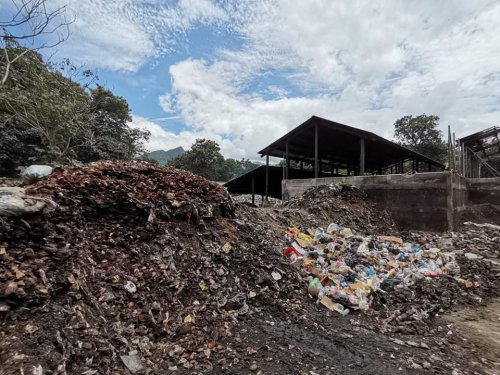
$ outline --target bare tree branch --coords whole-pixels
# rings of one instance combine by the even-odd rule
[[[7,21],[0,21],[0,37],[5,58],[0,74],[0,87],[6,84],[13,63],[28,51],[16,49],[17,56],[9,56],[13,49],[8,48],[14,43],[20,45],[21,42],[29,42],[29,45],[23,45],[23,47],[28,47],[33,50],[38,50],[52,48],[66,40],[69,36],[69,25],[74,21],[68,21],[65,16],[66,6],[59,7],[54,10],[47,9],[46,0],[11,0],[15,11],[11,18]],[[51,42],[46,40],[36,45],[38,37],[46,36],[47,35],[56,35],[55,40]]]

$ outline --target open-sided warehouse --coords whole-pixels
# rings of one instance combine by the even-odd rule
[[[258,168],[239,178],[229,181],[225,185],[231,193],[243,193],[250,194],[264,190],[264,195],[270,195],[270,186],[281,186],[281,179],[333,176],[341,176],[403,173],[405,165],[411,164],[410,169],[416,171],[440,171],[444,169],[443,165],[427,157],[388,140],[373,133],[318,117],[312,117],[259,152],[261,156],[266,157],[266,166],[264,170]],[[279,172],[270,172],[269,157],[284,158],[283,169],[279,168]],[[276,196],[273,188],[273,196]]]

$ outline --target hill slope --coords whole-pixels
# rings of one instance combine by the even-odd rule
[[[147,154],[146,155],[151,158],[157,161],[158,161],[159,164],[164,165],[170,160],[174,158],[179,155],[183,154],[185,151],[182,147],[178,147],[176,148],[165,151],[166,150],[159,150],[153,151]]]

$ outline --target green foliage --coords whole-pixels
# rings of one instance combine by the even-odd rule
[[[243,159],[240,161],[233,159],[225,159],[220,152],[220,147],[215,141],[203,139],[197,139],[191,149],[169,161],[167,165],[177,168],[187,170],[212,180],[219,181],[226,181],[238,176],[256,167],[256,165],[247,160]]]
[[[395,130],[394,135],[400,144],[430,158],[440,162],[444,162],[447,154],[447,147],[444,141],[442,132],[438,129],[439,121],[439,116],[422,114],[422,115],[414,117],[410,115],[397,120],[394,124]]]
[[[196,139],[190,150],[181,155],[180,155],[169,161],[168,165],[181,169],[187,170],[204,177],[214,180],[220,180],[220,171],[223,169],[224,159],[220,151],[220,147],[215,141],[203,139]]]
[[[247,159],[236,160],[231,158],[229,159],[225,159],[224,163],[223,176],[222,181],[227,181],[239,176],[257,167],[258,166]]]
[[[124,98],[114,96],[110,91],[98,86],[90,91],[80,84],[67,77],[51,65],[46,64],[38,53],[18,46],[12,46],[16,55],[23,54],[10,68],[9,78],[0,91],[0,170],[0,174],[13,175],[16,167],[32,163],[63,163],[75,160],[86,162],[101,159],[131,159],[142,151],[142,142],[149,136],[145,132],[128,128],[127,123],[130,119],[128,105]],[[85,71],[82,76],[88,77],[92,75]],[[5,61],[0,59],[0,71]]]

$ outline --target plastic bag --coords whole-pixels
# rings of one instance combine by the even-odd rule
[[[32,165],[28,167],[21,173],[21,177],[25,183],[31,183],[35,182],[40,179],[49,175],[52,173],[53,169],[51,166],[45,165]]]

